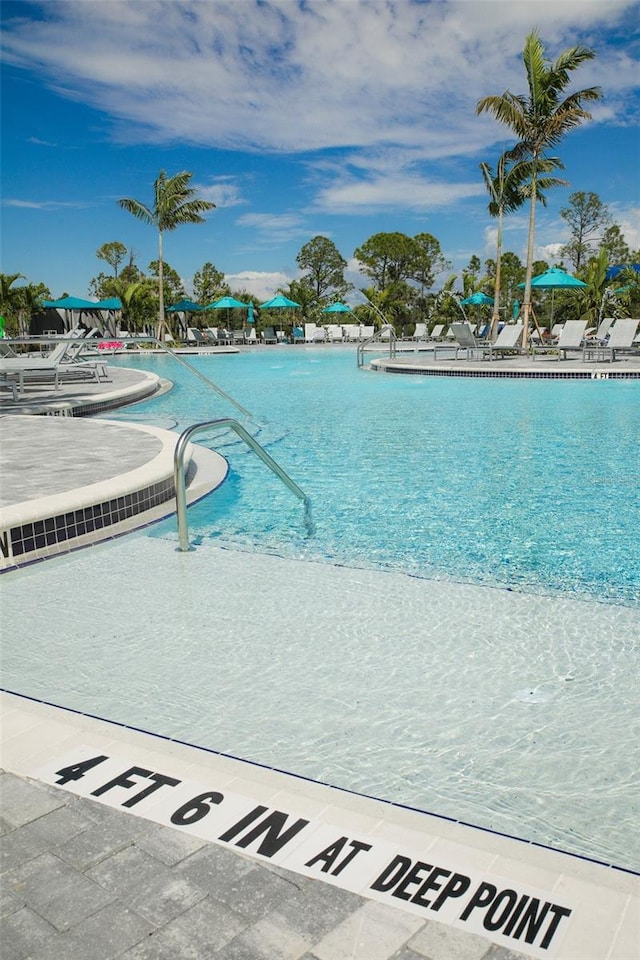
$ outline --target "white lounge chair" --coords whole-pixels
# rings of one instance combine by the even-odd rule
[[[607,359],[612,363],[615,359],[616,353],[629,352],[635,349],[634,341],[640,320],[636,318],[618,318],[611,329],[606,343],[593,345],[588,343],[583,347],[583,358],[588,358],[590,354],[596,359]]]
[[[603,318],[596,329],[594,328],[588,329],[585,334],[585,339],[588,344],[594,344],[605,345],[609,332],[615,321],[615,318],[608,317],[610,318]]]
[[[361,336],[361,328],[360,324],[353,323],[351,324],[345,324],[344,329],[345,335],[345,339],[349,342],[355,342],[360,340]]]
[[[375,325],[363,325],[362,328],[361,339],[371,339],[374,335],[375,329]]]
[[[564,324],[560,333],[557,343],[553,343],[536,345],[532,346],[532,356],[534,360],[537,353],[547,353],[551,351],[557,351],[557,360],[566,359],[567,353],[571,351],[576,352],[583,350],[584,338],[587,322],[582,320],[570,320]]]
[[[79,358],[84,343],[75,344],[68,341],[62,341],[46,356],[26,354],[18,357],[0,358],[0,375],[13,379],[17,379],[19,392],[24,392],[26,381],[53,381],[55,389],[59,388],[61,378],[67,381],[88,378],[100,381],[108,379],[105,361],[83,361]]]
[[[342,342],[344,338],[343,330],[342,325],[334,324],[328,324],[326,328],[327,332],[327,337],[330,342]]]
[[[513,352],[519,348],[521,344],[524,325],[520,323],[518,324],[508,324],[504,326],[493,343],[488,344],[489,359],[493,359],[496,356],[504,355],[507,351]]]
[[[420,323],[416,323],[415,328],[412,339],[418,341],[427,338],[427,325],[425,321]]]
[[[425,339],[430,342],[437,342],[442,340],[444,336],[444,332],[445,324],[441,323],[434,326],[431,332]]]
[[[309,322],[304,324],[304,338],[305,342],[309,343],[314,341],[315,332],[317,329],[317,324]]]

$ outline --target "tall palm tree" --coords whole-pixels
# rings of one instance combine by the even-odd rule
[[[528,84],[528,95],[516,95],[508,91],[500,95],[484,97],[477,103],[477,113],[489,113],[510,128],[518,140],[512,151],[514,161],[525,160],[531,163],[531,178],[529,184],[530,207],[525,286],[523,303],[524,339],[527,335],[531,306],[531,286],[535,233],[535,217],[539,175],[542,169],[541,164],[546,158],[545,151],[556,146],[567,132],[592,116],[584,108],[583,103],[600,100],[601,88],[592,87],[564,95],[572,74],[579,66],[595,57],[594,51],[581,44],[565,49],[552,64],[545,57],[545,48],[535,30],[526,37],[522,56]]]
[[[123,198],[118,201],[120,206],[142,221],[155,227],[158,232],[158,276],[159,298],[159,317],[156,337],[161,340],[166,328],[163,283],[163,234],[183,224],[205,222],[201,214],[215,208],[215,204],[197,197],[194,189],[189,185],[193,174],[187,170],[168,177],[162,169],[154,183],[154,203],[151,208],[136,199]]]
[[[530,161],[513,161],[512,151],[508,150],[501,155],[497,163],[495,173],[489,163],[483,162],[479,165],[489,197],[488,211],[490,215],[498,220],[496,247],[496,267],[494,287],[494,301],[490,332],[491,339],[495,338],[499,320],[501,275],[503,218],[505,214],[513,212],[522,206],[526,201],[530,192],[529,188],[534,171]],[[550,173],[554,170],[564,168],[559,158],[545,158],[538,163],[536,186],[536,195],[539,202],[546,206],[546,196],[542,191],[555,186],[566,185],[567,181],[548,176],[540,177],[540,173]]]

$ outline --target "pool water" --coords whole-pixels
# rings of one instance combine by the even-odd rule
[[[315,533],[307,536],[301,504],[235,436],[221,434],[206,440],[228,457],[232,473],[222,488],[188,511],[193,552],[179,553],[174,519],[116,541],[1,577],[3,617],[13,628],[3,636],[3,684],[10,689],[351,789],[631,868],[640,868],[637,663],[640,629],[638,550],[638,384],[398,377],[357,370],[353,349],[283,347],[193,361],[255,415],[246,426],[312,499]],[[174,391],[118,415],[178,428],[207,419],[236,415],[232,407],[167,358],[140,361],[177,384]]]
[[[192,535],[232,546],[293,557],[392,570],[430,578],[441,577],[637,604],[640,597],[638,534],[640,527],[640,385],[636,382],[440,378],[388,375],[357,370],[354,349],[284,347],[238,355],[188,359],[255,415],[246,427],[311,498],[315,534],[307,538],[299,502],[234,435],[209,441],[231,462],[230,478],[222,490],[189,512]],[[176,390],[125,415],[169,416],[180,428],[210,418],[237,415],[232,407],[168,358],[144,362],[176,381]]]

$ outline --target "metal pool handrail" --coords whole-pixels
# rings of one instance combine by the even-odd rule
[[[396,355],[396,347],[397,335],[394,327],[390,324],[384,324],[379,330],[375,332],[373,336],[359,344],[357,350],[357,363],[358,367],[364,366],[364,351],[366,346],[377,341],[383,342],[382,335],[385,332],[389,332],[389,357],[393,359]]]
[[[185,552],[189,549],[184,458],[187,445],[193,435],[203,430],[221,426],[230,427],[285,484],[295,496],[302,500],[305,508],[304,521],[308,536],[313,535],[314,529],[311,517],[311,501],[282,468],[240,423],[231,418],[220,418],[195,424],[185,430],[180,436],[176,445],[174,455],[174,477],[176,497],[176,508],[179,543],[179,550]]]

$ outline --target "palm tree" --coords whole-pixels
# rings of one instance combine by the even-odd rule
[[[159,317],[156,338],[161,339],[167,326],[165,316],[163,285],[163,232],[173,230],[184,223],[201,223],[205,221],[201,214],[215,208],[215,204],[197,197],[194,189],[189,186],[193,173],[184,171],[167,178],[165,171],[161,170],[154,184],[154,203],[152,208],[135,199],[123,198],[118,201],[120,206],[142,221],[155,227],[158,232],[158,276],[159,298]]]
[[[530,179],[528,187],[530,206],[525,287],[523,303],[523,344],[527,335],[531,308],[531,286],[535,233],[535,216],[539,174],[544,171],[543,163],[548,160],[544,152],[557,145],[568,131],[591,117],[582,104],[586,102],[597,101],[602,95],[599,87],[592,87],[571,93],[562,99],[573,72],[584,63],[594,58],[595,52],[581,44],[564,50],[552,64],[546,59],[544,46],[535,30],[526,37],[522,56],[525,67],[528,85],[528,95],[515,95],[508,91],[500,95],[484,97],[477,103],[477,114],[488,112],[512,130],[518,140],[511,152],[514,161],[527,161],[531,164]]]
[[[503,218],[506,213],[514,212],[526,202],[533,173],[532,164],[528,161],[513,162],[512,152],[508,150],[502,154],[497,163],[495,173],[487,162],[483,162],[479,165],[490,199],[488,206],[489,215],[498,219],[496,247],[496,267],[494,289],[494,301],[490,332],[490,337],[494,340],[499,321],[501,275]],[[536,195],[539,202],[546,206],[546,197],[542,191],[555,186],[566,185],[567,181],[552,177],[537,177]],[[555,169],[564,168],[559,158],[545,158],[539,162],[538,172],[550,173]]]

